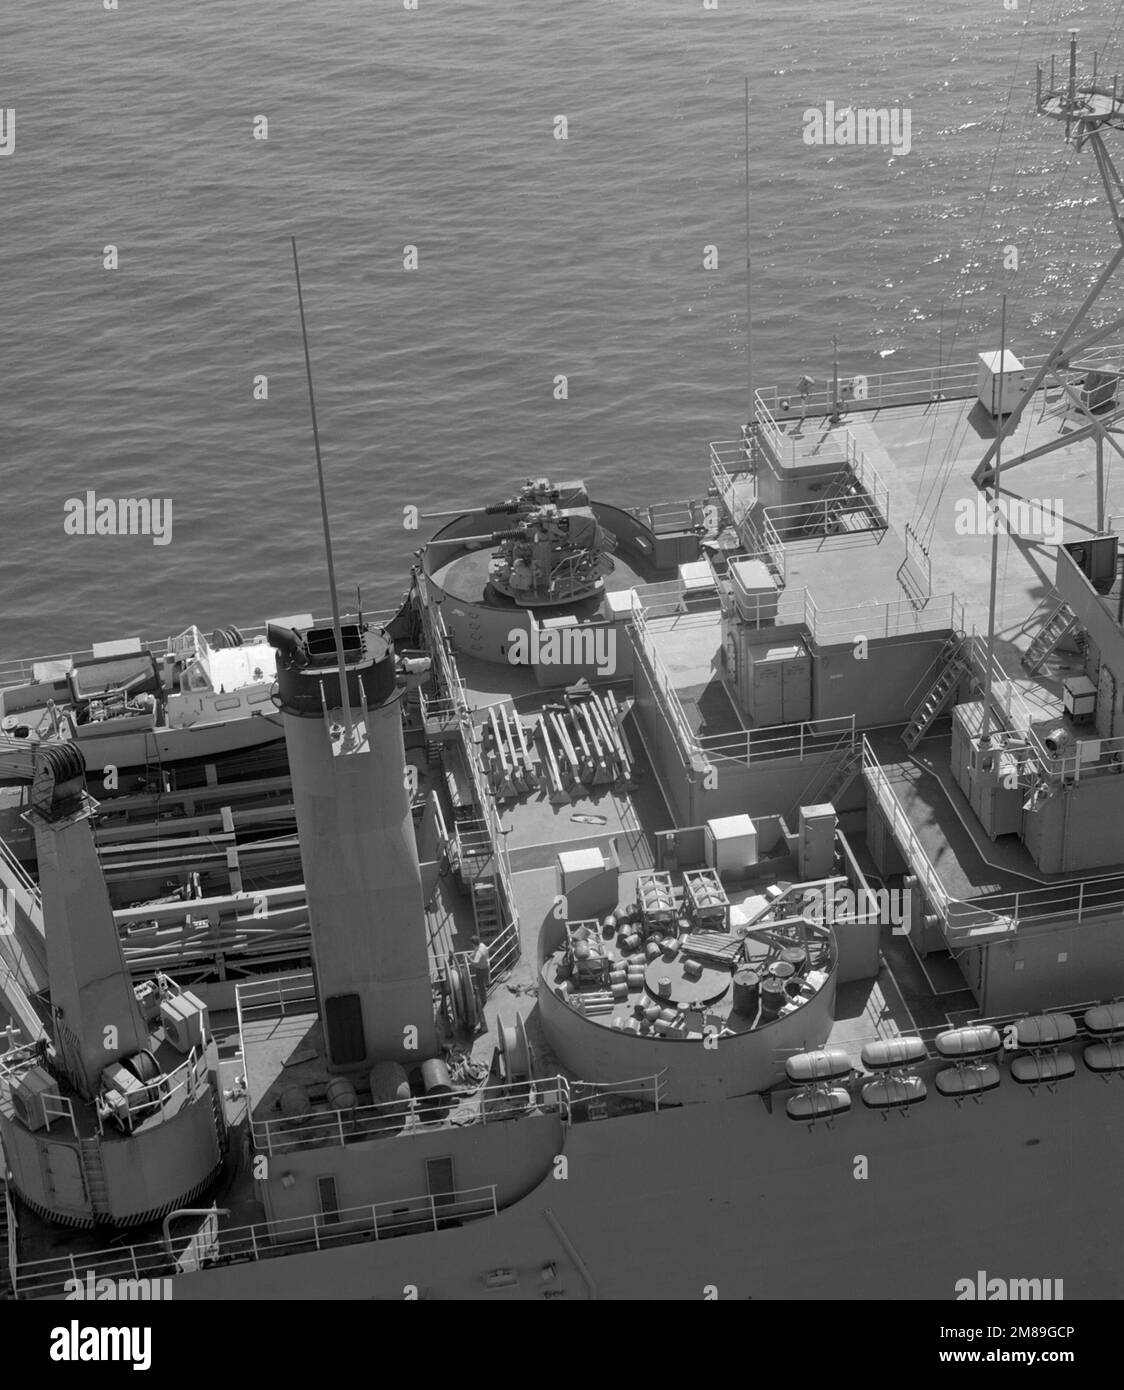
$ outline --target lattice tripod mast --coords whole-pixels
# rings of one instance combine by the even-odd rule
[[[1003,472],[1087,437],[1097,439],[1098,465],[1098,520],[1102,528],[1104,505],[1102,455],[1105,442],[1124,459],[1124,449],[1108,428],[1124,416],[1124,405],[1096,417],[1070,380],[1092,370],[1109,372],[1108,364],[1095,359],[1082,363],[1082,358],[1124,326],[1124,314],[1115,315],[1108,323],[1078,338],[1078,334],[1124,260],[1124,217],[1121,212],[1124,184],[1105,143],[1107,132],[1124,130],[1124,86],[1118,73],[1109,83],[1098,77],[1095,53],[1090,77],[1078,75],[1076,31],[1071,31],[1067,72],[1060,83],[1053,59],[1047,84],[1042,67],[1038,67],[1036,105],[1039,114],[1065,123],[1066,139],[1079,151],[1087,146],[1094,155],[1115,230],[1120,243],[1005,421],[1001,421],[998,433],[972,476],[979,488],[993,487],[995,477],[994,458],[1004,442],[1013,432],[1035,392],[1045,383],[1058,385],[1088,423],[1030,451],[1004,458]]]

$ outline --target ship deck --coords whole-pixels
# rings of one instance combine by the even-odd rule
[[[1048,874],[1040,871],[1018,837],[1010,833],[991,841],[983,830],[952,775],[948,747],[946,722],[943,730],[938,728],[919,744],[912,754],[907,753],[896,731],[886,731],[870,736],[870,743],[914,829],[950,895],[964,901],[996,893],[1016,893],[1051,884],[1068,884],[1077,876],[1065,873]],[[1124,889],[1124,860],[1091,876],[1108,886],[1118,881]]]

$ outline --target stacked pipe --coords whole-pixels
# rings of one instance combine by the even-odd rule
[[[498,801],[518,798],[540,785],[540,776],[534,754],[519,716],[509,703],[489,707],[487,721],[482,727],[481,740],[490,788]]]
[[[542,750],[543,773],[550,800],[560,802],[580,794],[584,788],[629,783],[633,780],[633,757],[622,727],[624,716],[612,692],[603,695],[583,681],[566,691],[564,702],[545,705],[539,718],[535,733]]]

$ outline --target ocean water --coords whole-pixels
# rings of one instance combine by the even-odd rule
[[[420,0],[415,12],[392,0],[120,1],[116,13],[88,4],[7,5],[1,18],[0,107],[16,109],[16,149],[0,162],[0,597],[0,653],[26,656],[138,633],[150,636],[326,606],[328,601],[289,235],[298,237],[341,594],[377,609],[397,603],[419,534],[403,530],[403,508],[440,509],[505,497],[529,474],[585,478],[595,495],[625,503],[688,495],[704,486],[707,440],[735,435],[746,410],[743,80],[748,77],[755,381],[790,390],[799,375],[829,376],[834,333],[846,375],[967,359],[998,342],[999,292],[1009,293],[1011,346],[1040,351],[1058,317],[1078,302],[1113,239],[1085,158],[1075,160],[1054,125],[1032,115],[1034,64],[1076,26],[1111,70],[1120,37],[1113,0],[915,2],[704,0]],[[811,147],[802,142],[803,112],[828,102],[909,109],[911,150]],[[100,497],[172,498],[172,540],[64,534],[65,502],[92,489]],[[1019,247],[1018,272],[1000,268],[1007,245]],[[252,399],[256,375],[268,376],[268,401]],[[418,270],[403,270],[405,245],[418,247]],[[102,268],[106,245],[118,247],[119,269]],[[268,117],[268,141],[252,138],[256,116]],[[553,399],[558,374],[568,377],[568,400]],[[556,115],[568,118],[568,139],[553,138]],[[704,247],[717,246],[717,269],[704,269]]]

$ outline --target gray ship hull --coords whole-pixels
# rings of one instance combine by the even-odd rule
[[[1080,1073],[1053,1093],[1020,1089],[1007,1078],[999,1090],[961,1107],[934,1094],[905,1117],[855,1110],[828,1130],[791,1122],[779,1103],[769,1115],[760,1096],[584,1123],[566,1131],[567,1177],[550,1178],[500,1215],[457,1228],[203,1270],[174,1280],[174,1298],[431,1299],[526,1298],[677,1299],[955,1299],[957,1280],[993,1277],[1061,1281],[1065,1300],[1124,1298],[1124,1255],[1117,1234],[1124,1226],[1124,1188],[1113,1179],[1124,1139],[1124,1086]]]

